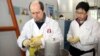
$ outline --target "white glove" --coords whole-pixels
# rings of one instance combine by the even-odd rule
[[[31,40],[27,39],[23,41],[23,46],[28,47],[29,47],[30,43],[30,41]]]

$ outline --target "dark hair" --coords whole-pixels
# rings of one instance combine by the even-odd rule
[[[89,4],[86,2],[81,2],[76,6],[76,10],[81,8],[87,12],[88,12],[89,8]]]
[[[61,17],[63,17],[63,15],[58,16]]]
[[[40,7],[43,12],[44,10],[44,6],[43,2],[39,1]],[[30,11],[30,7],[32,3],[31,1],[29,5],[29,9]]]

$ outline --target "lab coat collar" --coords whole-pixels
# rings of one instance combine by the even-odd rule
[[[75,19],[79,25],[80,26],[87,20],[88,16],[84,19],[86,20],[81,21],[77,18]]]
[[[45,15],[45,19],[44,23],[46,23],[50,22],[50,19],[52,18],[50,18],[46,16]],[[35,22],[34,18],[32,18],[32,21]]]
[[[32,18],[32,21],[34,22],[32,22],[34,26],[33,29],[34,27],[34,35],[37,36],[39,34],[43,34],[44,33],[44,29],[47,27],[49,22],[50,22],[50,18],[46,17],[45,20],[44,24],[42,25],[40,29],[39,29],[34,20],[34,18]]]

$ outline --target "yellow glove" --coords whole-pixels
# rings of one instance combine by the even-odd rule
[[[34,41],[30,43],[30,47],[37,47],[41,45],[42,45],[42,43],[40,39],[38,39],[34,40]]]
[[[42,34],[36,37],[31,38],[30,41],[31,39],[29,50],[30,56],[35,56],[35,53],[34,55],[35,51],[38,51],[36,50],[40,49],[41,44],[42,46],[41,39],[43,36]]]
[[[42,34],[36,37],[33,37],[29,40],[31,40],[30,44],[30,47],[36,47],[41,45],[42,44],[41,39],[43,36]]]
[[[27,39],[23,41],[23,46],[28,47],[29,47],[30,43],[30,41],[31,40]]]
[[[71,43],[74,44],[80,41],[79,37],[71,37],[67,40]]]
[[[35,51],[38,49],[31,47],[29,49],[30,56],[35,56]]]

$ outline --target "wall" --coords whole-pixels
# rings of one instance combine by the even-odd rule
[[[17,43],[16,39],[17,41],[16,35],[14,31],[10,31],[6,32],[0,32],[0,56],[21,56],[20,50],[18,46],[17,47]]]
[[[8,6],[7,6],[7,3],[5,2],[5,0],[4,1],[0,0],[0,19],[2,19],[2,20],[0,20],[0,26],[8,26],[9,25],[9,26],[12,26],[12,22],[11,22],[11,16],[9,15],[9,12],[8,12]],[[5,24],[5,20],[7,20]],[[7,12],[5,13],[5,12]],[[6,16],[6,17],[5,17]],[[6,18],[6,19],[5,18]]]
[[[17,43],[17,39],[16,35],[14,31],[6,31],[8,32],[4,31],[6,32],[0,32],[0,56],[20,56],[21,52],[20,54],[20,49],[18,47]],[[10,14],[8,8],[8,4],[7,6],[6,0],[0,0],[0,27],[5,26],[12,26],[13,25],[12,22]]]
[[[73,0],[58,0],[59,11],[59,15],[62,14],[67,18],[65,19],[72,19],[73,17]]]
[[[54,15],[53,13],[54,19],[58,19],[58,9],[57,0],[40,0],[44,3],[45,9],[45,13],[48,14],[48,13],[47,9],[48,11],[47,6],[47,4],[53,6],[53,11]],[[48,15],[48,16],[49,16],[50,15]]]
[[[25,15],[21,14],[23,9],[27,9],[28,11],[28,6],[30,2],[30,0],[12,0],[13,6],[15,10],[14,9],[16,16],[16,17],[20,31],[20,33],[25,23],[29,20],[30,20],[31,17],[29,15]]]
[[[100,7],[100,0],[97,0],[98,4],[97,2],[98,7]]]

